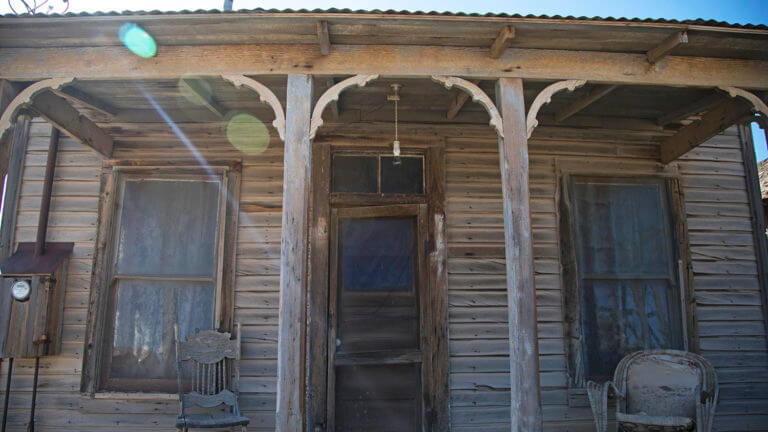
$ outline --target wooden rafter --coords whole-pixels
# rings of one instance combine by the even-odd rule
[[[472,100],[478,103],[485,108],[490,118],[489,125],[493,127],[499,137],[503,138],[504,135],[502,123],[502,118],[495,104],[485,92],[474,83],[462,78],[436,75],[432,75],[432,80],[443,84],[448,90],[454,86],[468,93],[472,98]]]
[[[714,92],[706,97],[668,113],[657,118],[656,123],[660,126],[664,126],[671,123],[679,122],[699,113],[710,110],[724,99],[724,95],[718,92]]]
[[[327,21],[317,21],[317,32],[318,42],[320,49],[321,54],[325,56],[330,55],[330,49],[331,45],[330,41]]]
[[[66,86],[56,91],[56,93],[68,98],[72,99],[111,118],[117,115],[119,110],[109,103],[87,93],[72,86]]]
[[[675,160],[686,153],[729,127],[749,114],[750,106],[741,99],[728,99],[722,101],[703,115],[701,119],[682,128],[674,135],[668,138],[661,144],[660,151],[661,162],[666,164]]]
[[[555,114],[555,121],[560,122],[570,117],[584,109],[606,95],[610,93],[618,87],[617,85],[600,85],[595,87],[586,95],[576,100],[560,111]]]
[[[650,64],[654,64],[656,63],[668,55],[674,48],[683,43],[688,43],[687,31],[678,31],[669,36],[658,45],[647,52],[647,59]]]
[[[340,103],[341,95],[339,95],[339,99],[331,101],[328,105],[331,111],[331,118],[334,120],[338,120],[340,115]],[[334,86],[336,83],[335,79],[331,77],[325,79],[326,90]]]
[[[179,82],[180,88],[186,91],[185,95],[190,98],[193,99],[195,104],[206,108],[220,118],[224,118],[227,111],[210,93],[200,86],[201,82],[199,79],[186,79],[182,78]]]
[[[82,115],[64,99],[56,95],[51,91],[43,91],[35,97],[32,105],[33,109],[50,123],[87,146],[108,158],[112,156],[113,138],[105,132],[89,119]]]
[[[507,25],[501,29],[500,33],[494,41],[490,48],[490,57],[496,59],[500,57],[504,52],[511,44],[515,36],[515,29],[512,25]]]
[[[470,95],[467,91],[458,91],[453,100],[446,114],[446,119],[451,120],[455,118],[458,113],[463,107],[469,99]],[[480,82],[480,80],[470,80],[473,84],[478,85]]]
[[[311,71],[315,75],[337,76],[355,74],[377,74],[404,77],[420,77],[438,74],[460,76],[470,79],[494,79],[500,77],[514,77],[545,80],[582,79],[609,84],[636,84],[705,87],[715,87],[723,84],[756,90],[768,90],[768,61],[743,59],[670,56],[666,58],[664,69],[650,72],[645,54],[514,48],[510,47],[500,59],[490,59],[487,48],[383,45],[340,45],[327,56],[319,56],[315,46],[255,44],[251,45],[179,46],[164,46],[162,55],[148,61],[135,56],[125,56],[125,47],[75,47],[18,49],[0,48],[0,76],[12,80],[30,80],[76,73],[78,80],[103,79],[175,79],[184,74],[207,76],[216,74],[229,75],[273,75]],[[206,62],[192,62],[189,58],[205,58]]]

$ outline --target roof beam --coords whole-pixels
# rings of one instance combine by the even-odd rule
[[[330,49],[331,45],[330,41],[327,21],[317,21],[317,34],[320,51],[323,56],[326,56],[330,54]]]
[[[470,98],[470,94],[466,91],[459,89],[446,114],[446,119],[451,120],[455,118],[458,113]],[[478,85],[480,82],[480,80],[471,80],[472,84]]]
[[[496,79],[500,77],[515,77],[546,80],[583,79],[606,84],[635,84],[701,87],[731,86],[754,90],[768,90],[768,61],[725,58],[712,58],[681,56],[667,56],[663,70],[649,70],[645,54],[510,48],[498,59],[490,59],[487,48],[475,47],[374,45],[335,45],[329,56],[318,56],[317,47],[309,45],[260,45],[163,46],[162,53],[150,61],[125,54],[125,48],[120,46],[99,47],[21,48],[0,48],[0,78],[27,81],[52,77],[77,76],[79,81],[94,79],[177,79],[185,74],[202,76],[307,73],[322,75],[378,74],[401,77],[421,77],[435,75],[452,75],[475,79]]]
[[[588,94],[576,100],[560,111],[555,114],[555,122],[560,122],[568,118],[581,111],[601,98],[605,96],[617,88],[619,85],[600,85],[594,87]]]
[[[682,128],[674,135],[666,139],[661,145],[660,149],[661,163],[668,164],[686,153],[729,127],[746,116],[750,115],[751,107],[744,101],[740,99],[728,99],[722,101],[712,109],[703,115],[701,119]]]
[[[647,52],[646,56],[649,63],[653,65],[668,55],[674,48],[683,43],[688,43],[687,31],[678,31],[668,37],[657,46]]]
[[[0,113],[3,113],[12,100],[17,96],[18,92],[16,87],[9,80],[0,79]]]
[[[89,119],[82,115],[64,99],[49,91],[45,91],[35,96],[32,106],[33,109],[50,123],[87,146],[91,148],[107,158],[111,158],[113,146],[113,138],[105,132]]]
[[[196,79],[181,79],[179,83],[181,90],[186,91],[185,96],[194,99],[193,103],[204,107],[219,117],[223,119],[228,111],[216,101],[211,92],[200,87],[200,80]]]
[[[689,118],[694,115],[711,109],[725,98],[724,94],[716,91],[706,97],[698,100],[690,104],[663,115],[657,118],[656,123],[660,126],[664,126],[671,123],[675,123]]]
[[[72,86],[67,86],[55,92],[61,95],[74,100],[111,118],[115,117],[118,113],[118,109],[114,107],[110,104],[100,99],[78,89]]]
[[[511,44],[515,36],[515,29],[512,25],[507,25],[501,29],[499,34],[492,44],[490,48],[490,57],[496,59],[500,57],[506,50]]]

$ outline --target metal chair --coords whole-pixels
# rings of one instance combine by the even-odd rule
[[[616,396],[616,423],[623,431],[642,432],[711,431],[719,391],[715,370],[707,360],[695,353],[673,350],[653,350],[632,353],[622,359],[615,370],[613,381],[603,383],[587,382],[587,390],[597,432],[607,432],[608,393],[612,388]]]
[[[178,325],[174,325],[180,409],[176,424],[177,431],[187,432],[189,428],[204,428],[241,427],[241,431],[245,432],[250,419],[241,415],[238,404],[239,392],[239,372],[241,327],[236,323],[236,339],[231,340],[231,334],[212,331],[204,331],[187,337],[186,341],[180,342]],[[212,413],[187,413],[188,409],[194,406],[213,408],[223,404],[229,408],[224,411]],[[185,387],[191,390],[185,393]]]

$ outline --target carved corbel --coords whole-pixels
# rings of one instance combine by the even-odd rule
[[[20,92],[9,104],[0,117],[0,140],[8,130],[13,126],[18,110],[24,106],[31,104],[35,95],[45,90],[56,90],[69,83],[73,82],[76,79],[73,77],[65,77],[61,78],[53,78],[40,81],[29,86]]]
[[[432,80],[443,84],[448,90],[455,86],[466,92],[471,96],[473,101],[477,102],[485,108],[490,117],[489,125],[494,128],[500,138],[503,138],[503,131],[502,118],[496,106],[487,94],[476,84],[464,79],[457,77],[433,75]]]
[[[753,107],[753,111],[760,114],[764,119],[768,117],[768,105],[756,95],[752,93],[742,89],[735,87],[723,86],[719,86],[719,88],[727,92],[733,98],[737,97],[741,97],[747,100]]]
[[[327,105],[339,99],[341,93],[348,88],[354,86],[363,87],[372,81],[378,78],[379,74],[371,75],[358,75],[346,79],[332,86],[323,93],[318,100],[313,111],[310,124],[310,139],[314,139],[317,131],[323,123],[322,115]]]
[[[572,91],[586,84],[586,80],[565,80],[563,81],[556,82],[548,86],[537,95],[530,107],[526,118],[527,134],[527,139],[531,137],[533,131],[538,124],[537,116],[538,112],[542,106],[550,102],[553,95],[558,92],[565,89]]]
[[[275,119],[272,124],[276,129],[281,140],[285,141],[285,130],[286,124],[285,113],[279,100],[275,94],[268,88],[259,82],[251,78],[241,75],[222,75],[223,79],[230,82],[238,88],[244,86],[253,90],[259,95],[260,101],[267,103],[273,110],[275,114]]]

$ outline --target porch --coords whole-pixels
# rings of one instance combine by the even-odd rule
[[[576,277],[568,272],[578,253],[574,233],[564,228],[575,220],[564,195],[574,178],[657,179],[669,186],[669,214],[675,234],[674,285],[680,291],[682,308],[671,320],[684,323],[681,344],[713,361],[721,378],[722,396],[716,424],[719,430],[760,430],[768,401],[759,389],[767,368],[764,294],[765,238],[755,189],[756,170],[747,121],[767,115],[761,99],[741,89],[766,90],[763,33],[733,36],[721,54],[703,50],[720,36],[707,32],[661,52],[671,33],[668,28],[601,30],[568,23],[584,37],[578,53],[564,40],[547,39],[547,47],[537,45],[546,24],[516,23],[515,47],[509,49],[501,20],[488,20],[476,40],[440,33],[461,31],[425,21],[409,25],[422,31],[405,45],[380,45],[387,31],[366,41],[331,25],[327,50],[307,43],[275,46],[248,39],[246,45],[176,46],[186,35],[158,36],[160,55],[146,64],[119,47],[0,48],[6,62],[0,71],[18,93],[32,78],[65,77],[41,87],[15,114],[10,158],[18,180],[17,208],[5,211],[17,220],[4,245],[34,240],[51,122],[70,135],[60,141],[48,239],[76,242],[67,282],[62,355],[42,359],[37,423],[41,429],[67,428],[172,430],[178,402],[160,392],[140,395],[105,387],[100,368],[108,315],[110,242],[105,222],[115,198],[117,172],[151,175],[206,169],[226,173],[227,191],[216,304],[218,328],[242,323],[241,408],[255,430],[297,430],[326,425],[331,399],[327,391],[329,307],[334,211],[348,206],[426,205],[428,232],[422,247],[429,296],[421,299],[430,315],[431,391],[425,414],[434,430],[535,430],[542,421],[546,430],[591,430],[593,425],[576,351],[582,337],[572,327],[578,319]],[[332,187],[333,159],[340,154],[391,157],[395,115],[391,85],[399,83],[398,132],[403,155],[423,157],[423,193],[389,195],[381,190],[347,196]],[[27,421],[32,361],[19,360],[14,377],[9,425],[20,430]],[[305,31],[318,17],[293,17],[293,37],[307,39],[323,32]],[[601,41],[608,33],[627,39],[613,53]],[[280,25],[258,21],[261,38]],[[71,28],[59,44],[71,44],[79,30]],[[648,54],[656,49],[660,57],[650,64]]]

